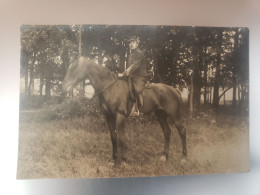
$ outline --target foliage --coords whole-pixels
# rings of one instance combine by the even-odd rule
[[[82,117],[86,115],[91,116],[97,116],[100,112],[99,108],[98,107],[98,99],[96,98],[89,99],[78,97],[76,97],[72,99],[67,99],[59,104],[51,104],[50,102],[46,102],[43,108],[38,117],[38,119],[43,120],[41,121],[52,120],[69,119],[78,117]]]
[[[49,99],[51,95],[55,95],[64,96],[60,88],[62,81],[71,61],[79,55],[79,49],[82,55],[95,60],[101,65],[107,67],[112,71],[117,72],[121,72],[129,66],[127,59],[129,52],[127,38],[131,35],[137,35],[140,39],[140,48],[145,52],[147,68],[150,82],[160,82],[180,88],[189,88],[190,97],[190,101],[191,108],[199,109],[201,101],[201,94],[204,93],[204,103],[213,103],[213,108],[218,109],[219,99],[224,95],[219,93],[219,89],[226,90],[233,88],[233,104],[238,99],[239,103],[248,102],[248,29],[244,28],[220,28],[198,27],[162,26],[118,26],[96,25],[86,25],[80,26],[74,25],[72,26],[22,26],[21,31],[21,77],[25,78],[26,93],[30,95],[34,78],[40,78],[40,85],[39,92],[41,97],[43,93]],[[207,96],[214,91],[213,97],[213,101]],[[42,91],[45,85],[45,93]],[[238,89],[238,98],[236,91]]]
[[[55,84],[59,84],[63,79],[70,62],[69,62],[76,53],[76,46],[73,42],[73,38],[71,36],[72,32],[71,27],[67,26],[21,26],[21,52],[23,57],[21,61],[21,74],[27,77],[30,73],[30,82],[28,88],[28,92],[30,96],[31,84],[34,78],[40,78],[41,82],[40,91],[41,96],[42,94],[42,87],[45,82],[45,94],[50,98],[51,93],[51,89]],[[25,85],[28,85],[27,80]]]

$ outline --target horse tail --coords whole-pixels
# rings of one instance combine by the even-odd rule
[[[177,92],[181,99],[181,90],[178,88],[174,88]]]
[[[185,110],[186,108],[185,102],[182,100],[181,92],[178,88],[177,90],[180,95],[179,97],[180,97],[179,105],[178,114],[180,119],[183,120],[187,119],[187,114]]]
[[[179,119],[182,119],[184,116],[184,104],[182,100],[182,96],[181,91],[179,88],[173,88],[176,92],[176,93],[178,96],[178,101],[179,105],[177,111],[177,115]]]

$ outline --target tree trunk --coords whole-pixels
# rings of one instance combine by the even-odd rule
[[[224,95],[224,105],[226,105],[226,101],[225,94]]]
[[[27,96],[28,92],[28,63],[25,68],[25,93]]]
[[[206,82],[208,82],[207,78],[208,74],[208,65],[206,60],[207,50],[207,46],[204,42],[204,46],[202,48],[203,53],[202,51],[203,58],[202,56],[201,58],[202,62],[201,62],[203,66],[204,76],[203,74],[204,90],[204,95],[203,93],[204,99],[204,106],[207,102],[207,93],[208,95],[207,91],[208,93],[207,89],[208,83]]]
[[[45,86],[45,96],[46,100],[50,100],[51,94],[51,67],[50,67],[51,65],[47,63],[46,66],[46,71]]]
[[[30,67],[30,80],[28,88],[28,96],[31,96],[32,90],[32,85],[34,77],[34,73],[33,75],[34,69],[34,63],[32,63]]]
[[[191,77],[190,92],[189,99],[189,103],[190,117],[194,116],[193,115],[193,111],[194,105],[193,106],[194,102],[193,104],[194,92],[194,74],[192,73]]]
[[[212,104],[212,80],[211,78],[210,91],[210,104]]]
[[[207,102],[207,74],[208,68],[207,64],[204,64],[204,104],[208,103]]]
[[[50,88],[51,88],[50,79],[48,78],[46,78],[45,91],[45,96],[46,100],[50,100],[51,95]]]
[[[242,83],[241,86],[241,100],[243,104],[245,101],[245,87]]]
[[[78,47],[79,57],[83,56],[82,55],[82,51],[81,47],[82,41],[82,25],[80,25],[79,28],[79,40]]]
[[[34,92],[35,86],[34,88],[35,84],[34,86],[35,81],[34,83],[34,78],[32,79],[31,90],[32,95]],[[33,77],[34,77],[34,76],[33,75]]]
[[[44,83],[44,79],[42,76],[40,79],[40,84],[39,91],[41,100],[42,98],[42,92]]]
[[[121,45],[121,46],[118,51],[119,55],[119,61],[120,65],[119,67],[119,71],[122,72],[127,68],[128,65],[129,67],[127,60],[125,56],[127,55],[128,56],[130,55],[129,52],[125,51],[124,46],[125,45]]]
[[[248,104],[249,101],[249,86],[247,84],[246,89],[246,100]]]
[[[61,56],[62,62],[63,62],[62,65],[62,80],[64,80],[65,76],[70,64],[69,51],[67,47],[65,47]],[[62,92],[62,96],[65,98],[67,94],[65,91],[63,94]]]
[[[238,102],[239,110],[240,112],[242,107],[241,96],[241,87],[239,81],[238,82],[238,95],[237,93],[238,97]]]
[[[175,88],[176,87],[177,79],[176,80],[177,76],[176,63],[176,61],[174,57],[171,59],[171,63],[172,61],[170,68],[171,66],[171,85]]]
[[[214,86],[213,102],[213,108],[216,110],[218,110],[219,106],[219,94],[220,78],[220,64],[217,64],[216,71]]]
[[[44,60],[39,64],[40,66],[40,84],[39,89],[40,97],[42,100],[42,93],[44,82],[44,75],[45,65],[45,61]]]
[[[153,82],[158,83],[162,82],[162,80],[160,74],[159,65],[160,67],[160,54],[157,52],[155,52],[154,55],[154,75]]]
[[[214,86],[213,103],[213,109],[217,111],[218,111],[219,105],[219,95],[220,79],[220,73],[221,59],[222,47],[221,49],[222,43],[222,32],[220,29],[217,33],[218,38],[217,39],[217,53],[216,66],[215,79]]]
[[[197,62],[195,62],[194,69],[194,74],[195,72],[194,77],[193,83],[194,89],[194,109],[195,107],[197,111],[198,110],[200,106],[201,94],[201,73],[200,69],[199,64],[202,63],[202,59],[201,54],[198,55],[201,57],[199,57]]]
[[[238,85],[238,98],[239,106],[241,103],[241,89],[239,83]]]
[[[210,101],[210,87],[209,87],[207,95],[207,101],[210,105],[211,102]]]
[[[20,61],[21,73],[25,72],[24,73],[24,82],[25,90],[24,92],[26,97],[28,94],[28,75],[29,59],[29,53],[23,48],[21,48],[21,56]]]
[[[232,80],[233,84],[232,82],[233,88],[233,95],[232,106],[235,107],[236,107],[237,103],[237,89],[238,83],[237,79],[238,77],[237,73],[238,65],[240,62],[238,60],[239,55],[238,46],[239,43],[238,42],[239,37],[238,32],[238,30],[236,30],[236,32],[234,36],[234,43],[233,60],[233,76]]]
[[[79,38],[78,49],[79,59],[82,55],[82,25],[80,25],[79,28]],[[79,95],[80,97],[84,97],[85,93],[85,81],[84,81],[80,83]]]
[[[193,32],[194,40],[193,38],[194,47],[192,47],[192,52],[193,66],[192,87],[192,91],[193,91],[192,95],[193,109],[193,113],[194,111],[194,110],[198,111],[200,106],[201,92],[201,75],[200,64],[203,63],[203,47],[198,39],[198,33],[195,29]]]
[[[232,106],[235,107],[236,107],[237,103],[236,95],[237,93],[237,84],[235,76],[233,78],[233,95]]]

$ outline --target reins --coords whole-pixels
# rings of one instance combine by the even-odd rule
[[[98,95],[102,94],[105,90],[111,87],[115,82],[119,80],[119,78],[116,78],[114,81],[104,88],[99,92],[96,94]]]

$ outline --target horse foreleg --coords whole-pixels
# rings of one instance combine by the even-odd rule
[[[167,115],[164,111],[160,110],[156,111],[155,113],[158,119],[160,125],[163,131],[165,139],[164,150],[163,154],[164,154],[166,159],[168,159],[169,152],[169,148],[170,138],[171,130],[168,124],[167,119]]]
[[[121,149],[122,158],[121,160],[125,161],[126,159],[126,147],[127,149],[126,143],[126,139],[125,122],[124,124],[125,120],[125,116],[123,114],[119,113],[117,113],[116,116],[116,133],[118,137],[118,145],[119,149]]]
[[[116,131],[115,118],[113,115],[106,115],[106,119],[110,132],[111,139],[112,143],[113,151],[113,159],[116,160],[117,160],[118,155],[117,140],[117,135]]]

